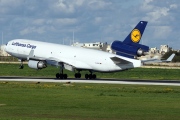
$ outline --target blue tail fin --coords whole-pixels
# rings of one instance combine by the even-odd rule
[[[136,26],[125,39],[123,42],[117,40],[112,42],[114,43],[111,44],[111,49],[115,51],[117,55],[126,56],[124,57],[134,58],[136,56],[141,56],[146,55],[147,51],[148,53],[149,47],[145,45],[139,44],[140,41],[144,31],[147,24],[147,22],[145,21],[140,21]]]
[[[145,21],[140,21],[136,26],[125,39],[123,42],[127,44],[135,43],[139,43],[143,34],[144,31],[147,24],[147,22]]]

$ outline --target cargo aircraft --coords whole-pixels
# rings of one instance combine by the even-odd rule
[[[47,65],[60,66],[60,71],[56,74],[56,78],[67,79],[68,75],[64,74],[63,70],[66,69],[72,71],[76,71],[75,78],[81,78],[81,74],[80,71],[84,70],[88,70],[91,74],[85,74],[85,79],[96,79],[96,74],[93,74],[93,72],[111,72],[127,70],[133,68],[140,67],[142,63],[141,60],[134,59],[133,57],[146,55],[150,47],[140,44],[139,44],[147,23],[146,21],[140,21],[136,26],[125,39],[123,42],[117,40],[113,41],[110,48],[116,52],[116,54],[114,54],[98,50],[89,49],[83,48],[64,45],[45,42],[31,40],[23,39],[15,39],[8,42],[5,49],[7,53],[21,60],[20,68],[23,68],[23,61],[28,61],[28,67],[35,69],[42,69],[47,67]]]

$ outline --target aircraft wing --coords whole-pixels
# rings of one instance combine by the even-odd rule
[[[38,57],[34,55],[34,50],[31,50],[27,58],[27,60],[45,60],[45,58]]]
[[[74,69],[78,69],[85,70],[86,69],[90,70],[93,68],[84,62],[80,61],[77,61],[79,60],[74,61],[68,58],[60,58],[56,59],[58,58],[51,58],[53,57],[49,58],[44,61],[48,62],[46,63],[53,66],[61,66],[60,62],[61,63],[63,63],[65,69],[69,70],[70,71],[74,71]]]
[[[174,53],[166,60],[153,59],[143,60],[142,59],[142,63],[154,63],[167,62],[171,62],[175,55]]]
[[[41,60],[46,61],[47,64],[54,66],[59,66],[63,65],[60,63],[63,63],[65,69],[72,71],[74,71],[75,67],[77,69],[92,69],[89,65],[83,62],[79,61],[72,61],[71,59],[67,58],[57,58],[59,59],[52,57],[47,58],[43,58],[35,56],[34,55],[34,50],[31,50],[28,57],[27,56],[27,60]]]

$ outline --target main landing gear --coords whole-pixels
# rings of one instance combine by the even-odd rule
[[[60,72],[56,74],[56,78],[59,79],[59,78],[62,79],[67,79],[68,77],[68,75],[67,74],[63,74],[64,65],[62,63],[60,66]],[[90,71],[90,74],[85,74],[85,78],[88,79],[96,79],[96,74],[92,74],[92,71]],[[78,73],[75,73],[74,76],[76,78],[81,78],[81,74],[80,71],[82,70],[78,70]]]
[[[91,71],[90,70],[90,74],[85,74],[85,78],[88,79],[96,79],[96,75],[91,73],[93,72]],[[76,77],[74,78],[81,78],[81,75],[79,70],[77,74],[76,72],[74,76]]]
[[[76,72],[74,76],[76,78],[81,78],[81,74],[79,69],[77,74]]]
[[[85,78],[88,79],[96,79],[96,75],[91,73],[92,74],[85,74]]]
[[[57,79],[60,79],[58,78],[63,79],[67,79],[68,75],[67,77],[67,74],[57,73],[56,76]]]
[[[64,65],[62,64],[61,63],[60,71],[61,72],[56,74],[56,78],[59,79],[59,78],[62,79],[67,79],[68,75],[67,77],[67,74],[63,74]]]

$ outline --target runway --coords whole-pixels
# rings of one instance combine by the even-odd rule
[[[8,81],[25,82],[43,82],[60,83],[88,83],[105,84],[123,84],[140,85],[156,85],[173,86],[180,86],[180,80],[127,80],[111,79],[97,79],[93,80],[79,79],[74,79],[72,78],[63,80],[61,79],[49,78],[45,78],[29,77],[18,77],[14,76],[16,77],[0,77],[0,81]]]

